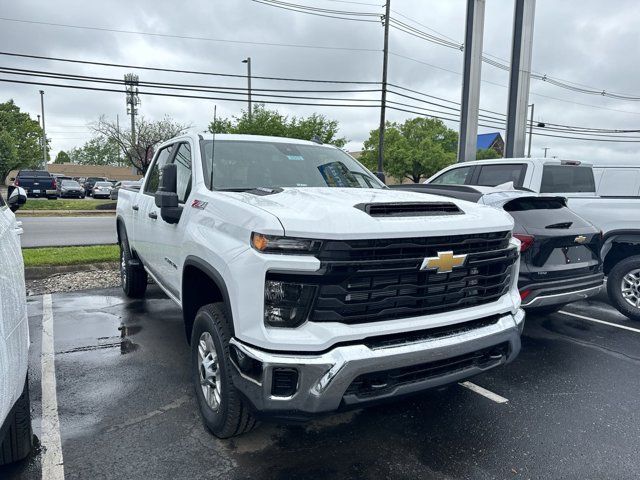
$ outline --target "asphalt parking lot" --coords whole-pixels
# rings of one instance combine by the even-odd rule
[[[188,371],[189,354],[178,309],[155,287],[145,301],[126,300],[118,289],[53,295],[50,310],[48,297],[30,297],[29,306],[31,339],[30,379],[34,433],[42,440],[44,420],[46,445],[54,445],[51,426],[56,425],[50,397],[42,414],[43,385],[51,396],[51,371],[42,369],[42,343],[51,341],[47,326],[43,337],[43,307],[47,325],[52,315],[55,373],[61,452],[54,447],[42,448],[26,462],[0,471],[0,479],[46,479],[45,472],[62,472],[55,463],[62,459],[65,479],[166,479],[186,478],[263,479],[369,478],[410,479],[507,479],[514,478],[625,479],[640,478],[640,325],[629,321],[607,305],[605,297],[565,307],[566,314],[527,318],[521,354],[514,363],[470,380],[488,391],[483,394],[461,386],[426,393],[395,403],[336,415],[303,425],[263,425],[244,437],[223,441],[210,436],[201,424]]]

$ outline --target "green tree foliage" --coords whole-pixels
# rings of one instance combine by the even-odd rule
[[[478,149],[476,155],[476,160],[493,159],[500,158],[503,156],[500,153],[495,150],[491,148],[486,148],[488,149]]]
[[[155,149],[157,145],[181,134],[192,126],[181,124],[166,116],[159,120],[151,121],[141,116],[136,121],[135,142],[129,130],[120,130],[119,126],[116,121],[110,120],[103,116],[91,127],[97,136],[103,137],[117,146],[124,158],[142,174],[146,172],[152,160]]]
[[[54,163],[56,164],[60,164],[71,163],[71,161],[69,156],[64,150],[60,150],[56,156]]]
[[[113,140],[100,135],[96,135],[81,147],[72,149],[69,153],[72,163],[86,165],[97,165],[120,166],[128,164],[128,161],[120,155],[120,151],[117,143]]]
[[[407,120],[403,123],[387,122],[385,132],[384,159],[384,170],[386,174],[393,177],[398,181],[409,179],[415,183],[432,175],[443,168],[455,162],[457,149],[458,137],[457,131],[447,128],[441,120],[421,117]],[[364,150],[359,160],[373,172],[377,171],[379,129],[371,130],[369,139],[364,142]]]
[[[25,168],[34,168],[42,164],[42,148],[41,141],[42,131],[37,121],[30,118],[28,114],[20,111],[19,107],[11,100],[0,104],[0,184],[4,182],[5,178],[11,170]]]
[[[237,117],[217,119],[209,124],[209,131],[215,133],[247,134],[294,138],[308,140],[317,136],[322,142],[342,147],[346,144],[347,140],[341,137],[337,137],[339,126],[337,120],[329,120],[325,116],[315,113],[307,117],[288,117],[274,110],[270,110],[260,103],[253,106],[252,115],[250,119],[247,111],[243,111],[241,116]]]

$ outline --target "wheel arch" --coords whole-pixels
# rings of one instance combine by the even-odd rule
[[[192,329],[196,314],[201,307],[208,304],[218,302],[223,303],[227,316],[231,320],[230,325],[233,335],[234,333],[233,322],[230,299],[226,284],[220,272],[203,259],[195,256],[188,256],[184,263],[182,277],[182,294],[181,299],[186,338],[190,344]]]
[[[609,273],[614,266],[619,262],[630,256],[640,254],[640,230],[634,229],[625,229],[609,231],[604,235],[601,252],[603,259],[604,271],[605,275]]]

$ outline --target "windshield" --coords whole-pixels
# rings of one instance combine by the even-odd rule
[[[384,188],[383,184],[367,170],[347,154],[338,149],[328,147],[293,143],[217,140],[215,144],[215,160],[213,164],[213,188],[217,190],[249,190],[257,188],[301,187]],[[211,177],[211,162],[212,140],[204,141],[205,160],[204,164],[206,179]]]
[[[74,181],[63,181],[61,185],[64,187],[78,187],[80,186],[78,182]]]

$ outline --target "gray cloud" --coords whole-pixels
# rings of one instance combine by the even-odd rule
[[[175,2],[150,0],[97,2],[25,0],[21,2],[3,2],[2,16],[29,20],[246,41],[322,45],[355,48],[382,49],[382,27],[377,23],[367,24],[314,17],[272,8],[245,0]],[[0,21],[0,40],[3,50],[53,56],[242,74],[246,71],[241,59],[252,56],[254,75],[310,78],[379,80],[381,69],[381,52],[361,52],[260,46],[104,32]],[[608,2],[576,0],[565,1],[537,0],[533,69],[553,76],[617,92],[638,94],[640,34],[634,23],[640,14],[640,4],[631,0],[618,0],[614,10]],[[461,53],[391,30],[391,51],[418,61],[391,56],[389,81],[459,102],[462,61]],[[535,102],[536,119],[549,122],[607,128],[637,128],[640,124],[639,103],[578,94],[532,80],[530,101]],[[123,125],[127,123],[124,94],[45,88],[47,128],[54,152],[80,144],[91,135],[84,125],[104,114],[113,118],[118,114]],[[456,40],[464,36],[465,0],[395,0],[392,8]],[[212,117],[214,102],[220,115],[237,115],[246,104],[144,96],[140,112],[153,119],[169,114],[178,120],[204,129]],[[638,153],[638,143],[601,143],[534,137],[533,154],[541,154],[543,147],[550,147],[553,155],[581,158],[634,159]],[[351,140],[349,148],[359,148],[371,129],[376,128],[379,112],[375,109],[322,108],[283,106],[277,108],[288,115],[305,115],[317,111],[340,121],[342,134]],[[510,50],[513,7],[511,0],[487,1],[484,52],[508,59]],[[121,78],[127,70],[2,57],[0,65]],[[481,103],[484,108],[505,112],[508,73],[484,64]],[[141,80],[233,86],[245,86],[245,80],[139,71]],[[0,100],[11,98],[33,115],[39,113],[38,86],[1,84]],[[324,0],[305,0],[299,3],[352,10],[383,11],[379,8],[330,2]],[[389,111],[389,120],[403,120],[407,114]],[[254,80],[254,88],[275,86],[273,82]],[[278,84],[278,88],[301,88],[298,84]]]

